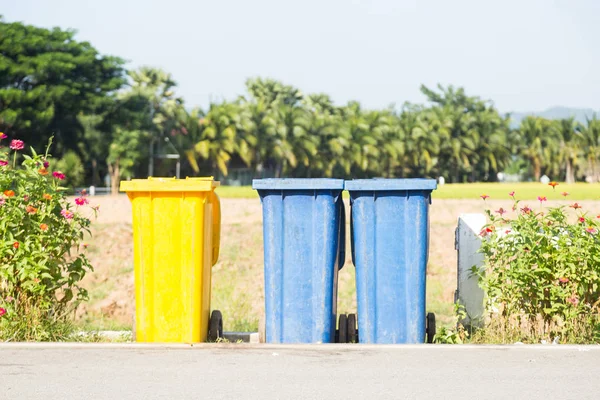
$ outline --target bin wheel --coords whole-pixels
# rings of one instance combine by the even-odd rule
[[[436,334],[436,325],[435,314],[433,313],[428,313],[426,317],[426,329],[427,343],[433,343],[435,334]]]
[[[348,343],[357,343],[358,341],[357,333],[356,320],[356,315],[354,314],[348,314],[347,319],[347,324],[348,326],[347,331],[348,339]]]
[[[216,342],[219,338],[223,338],[223,321],[221,312],[218,310],[213,310],[210,319],[209,323],[208,340],[211,342]]]
[[[348,336],[347,335],[347,318],[346,314],[341,314],[339,317],[338,337],[337,340],[338,343],[347,343]]]

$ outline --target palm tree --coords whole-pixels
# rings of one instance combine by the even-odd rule
[[[594,113],[592,119],[586,119],[586,124],[582,129],[581,135],[582,137],[582,148],[585,155],[584,160],[587,165],[586,170],[586,174],[591,182],[600,182],[600,121]]]
[[[575,183],[575,168],[581,152],[581,145],[582,137],[580,124],[571,117],[571,118],[555,121],[555,128],[560,142],[557,151],[558,163],[555,165],[564,165],[565,171],[565,179],[566,183]]]
[[[519,155],[530,162],[535,181],[539,181],[542,173],[542,169],[550,165],[555,151],[555,146],[558,141],[556,136],[556,131],[553,129],[551,121],[545,119],[540,117],[528,116],[522,121],[519,129],[516,133],[516,135],[519,146],[517,150]]]

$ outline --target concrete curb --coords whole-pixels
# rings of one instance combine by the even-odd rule
[[[434,352],[439,350],[470,351],[476,350],[503,351],[517,352],[521,351],[560,352],[600,352],[600,345],[470,345],[429,345],[425,344],[389,345],[361,344],[283,344],[227,343],[206,343],[184,344],[168,343],[164,344],[154,343],[91,343],[69,342],[22,342],[8,343],[2,342],[0,346],[0,350],[33,349],[124,349],[188,350],[193,349],[206,350],[229,349],[233,350],[237,348],[260,350],[280,350],[323,351],[328,352],[335,350],[350,352],[356,351],[360,352],[369,351],[409,351]]]

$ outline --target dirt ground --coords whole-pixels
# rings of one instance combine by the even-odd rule
[[[90,292],[90,302],[80,307],[78,315],[82,324],[90,329],[130,329],[134,306],[133,253],[131,215],[131,206],[127,197],[122,195],[117,197],[101,196],[91,198],[91,204],[100,204],[100,213],[93,225],[93,235],[89,240],[88,252],[94,271],[85,277],[83,284]],[[222,199],[222,227],[220,261],[213,269],[211,309],[221,309],[224,316],[225,330],[256,330],[259,316],[264,307],[263,280],[262,212],[259,199]],[[511,209],[511,201],[495,201],[485,203],[481,200],[435,200],[430,209],[430,253],[428,270],[427,309],[436,313],[441,324],[452,322],[453,297],[456,286],[456,252],[454,248],[454,232],[458,216],[463,213],[482,213],[486,207]],[[354,273],[349,250],[346,265],[340,273],[339,286],[338,312],[356,312]],[[600,213],[600,201],[582,201],[583,209],[596,214]],[[538,202],[531,201],[529,207],[539,206]]]

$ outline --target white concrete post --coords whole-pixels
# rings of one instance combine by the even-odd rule
[[[484,312],[484,293],[478,284],[478,278],[472,275],[471,270],[473,266],[479,267],[483,267],[484,256],[479,251],[481,244],[481,238],[480,233],[486,223],[486,218],[484,214],[461,214],[458,219],[458,226],[455,232],[455,247],[458,252],[457,275],[457,290],[455,293],[455,302],[458,301],[463,306],[468,316],[461,323],[466,326],[476,327],[481,326]]]

